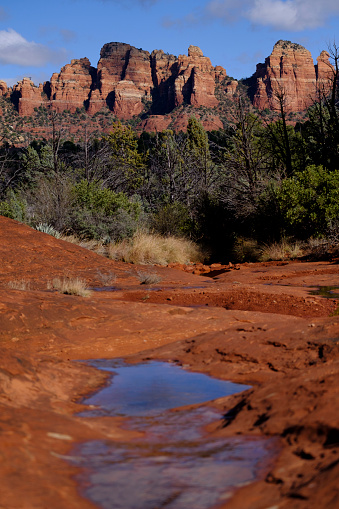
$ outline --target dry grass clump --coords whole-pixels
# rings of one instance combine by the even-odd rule
[[[148,264],[153,264],[166,265],[173,262],[185,264],[192,262],[196,262],[203,261],[204,256],[198,246],[193,242],[185,239],[172,236],[163,237],[155,234],[142,233],[138,232],[130,239],[126,239],[119,243],[115,243],[109,244],[108,249],[109,258],[123,261],[131,263]]]
[[[149,285],[156,284],[162,281],[162,278],[157,273],[153,272],[137,271],[137,278],[141,284]]]
[[[10,281],[8,282],[8,286],[10,289],[17,290],[26,291],[30,290],[30,282],[26,280],[22,279],[23,280],[16,280]]]
[[[102,286],[110,286],[115,282],[117,278],[116,274],[111,271],[110,271],[106,273],[102,272],[98,269],[97,272],[97,277],[99,281],[104,285]]]
[[[69,295],[75,295],[79,296],[86,297],[90,296],[91,292],[87,288],[86,281],[80,278],[69,279],[65,278],[62,279],[58,278],[54,278],[51,287],[55,289],[61,293]]]
[[[305,255],[309,258],[316,260],[320,260],[327,257],[331,249],[331,244],[329,240],[323,238],[321,239],[312,237],[307,240],[304,245],[304,249]]]
[[[94,240],[89,240],[81,239],[78,237],[74,235],[64,235],[59,238],[62,240],[72,243],[101,255],[106,255],[107,250],[106,249],[102,241]]]
[[[304,254],[299,243],[296,242],[292,244],[288,243],[285,239],[281,241],[268,245],[264,245],[261,252],[260,261],[264,261],[275,260],[275,261],[289,259],[294,259]]]

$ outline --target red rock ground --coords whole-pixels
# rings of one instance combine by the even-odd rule
[[[337,262],[243,264],[238,270],[220,269],[203,276],[195,275],[173,268],[152,267],[163,279],[156,287],[143,288],[136,276],[136,266],[115,262],[2,217],[0,221],[0,474],[1,478],[0,509],[31,509],[90,508],[94,505],[81,497],[73,477],[78,470],[66,462],[74,443],[90,439],[126,440],[136,434],[122,429],[120,418],[79,418],[75,413],[79,411],[78,398],[104,383],[104,374],[81,364],[69,362],[76,359],[130,356],[131,361],[147,358],[158,358],[178,361],[192,368],[218,377],[252,385],[246,392],[218,400],[214,403],[228,418],[209,427],[209,433],[222,436],[241,434],[245,436],[276,437],[276,447],[270,464],[260,471],[258,481],[242,488],[222,507],[230,509],[339,508],[339,411],[338,407],[339,375],[339,317],[334,315],[339,301],[309,294],[313,286],[339,286],[339,271]],[[54,277],[84,277],[90,286],[102,286],[98,271],[105,273],[113,272],[117,275],[115,292],[93,292],[89,298],[64,295],[46,288]],[[30,290],[11,290],[7,284],[16,280],[30,281]]]

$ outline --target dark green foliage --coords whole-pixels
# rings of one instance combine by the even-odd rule
[[[163,235],[186,236],[195,236],[197,226],[194,220],[193,221],[188,210],[182,203],[174,202],[176,203],[166,204],[158,209],[156,213],[154,213],[151,219],[151,228],[157,233]]]
[[[142,214],[142,208],[139,202],[130,200],[123,192],[116,193],[109,189],[103,187],[98,183],[91,183],[84,180],[74,186],[72,190],[71,230],[80,236],[86,238],[108,238],[112,240],[118,240],[133,235],[137,228]]]
[[[339,217],[339,170],[329,172],[322,167],[313,165],[301,172],[296,173],[292,178],[285,179],[277,190],[277,199],[287,233],[292,233],[300,238],[307,238],[311,236],[320,236],[325,234],[330,223]]]
[[[24,222],[26,218],[26,211],[27,205],[25,201],[17,194],[11,189],[7,194],[6,198],[2,201],[0,201],[0,215],[22,222]]]

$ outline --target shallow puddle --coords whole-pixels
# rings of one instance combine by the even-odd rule
[[[325,298],[339,298],[339,287],[337,286],[318,286],[313,288],[317,288],[317,289],[310,292],[311,295],[316,295],[321,296]]]
[[[113,286],[105,286],[101,287],[92,287],[88,288],[92,291],[99,292],[109,292],[120,291],[121,289],[117,287]]]
[[[173,364],[158,362],[129,365],[121,361],[96,360],[89,364],[114,373],[110,384],[82,402],[99,407],[79,414],[86,417],[107,415],[132,417],[126,420],[126,429],[142,431],[143,437],[125,443],[110,441],[92,441],[78,446],[74,454],[81,457],[86,472],[77,477],[85,496],[99,507],[106,509],[187,509],[191,507],[197,509],[207,509],[228,498],[235,488],[254,480],[259,463],[268,457],[268,440],[239,438],[213,439],[202,429],[207,425],[218,420],[222,417],[215,409],[205,406],[188,410],[179,407],[190,404],[200,403],[247,389],[246,386],[214,379],[205,375],[186,371]]]

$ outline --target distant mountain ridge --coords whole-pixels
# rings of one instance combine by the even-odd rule
[[[61,69],[59,73],[54,73],[50,80],[37,87],[29,78],[25,78],[12,88],[7,88],[6,82],[0,81],[0,95],[9,98],[21,116],[31,116],[41,106],[52,109],[60,113],[67,110],[73,113],[79,109],[92,116],[103,109],[109,109],[117,118],[126,120],[140,116],[143,128],[150,130],[162,129],[168,125],[167,116],[183,103],[196,108],[208,108],[214,113],[213,121],[216,126],[222,127],[221,112],[228,100],[235,96],[239,87],[238,82],[227,77],[226,70],[221,66],[212,66],[210,59],[196,46],[189,46],[187,55],[175,56],[156,49],[151,53],[124,43],[111,42],[102,47],[97,67],[93,67],[87,58],[75,59]],[[266,58],[265,63],[258,64],[256,71],[250,79],[249,94],[254,106],[260,110],[277,108],[275,93],[282,89],[286,96],[286,107],[289,112],[304,111],[314,100],[317,88],[328,80],[332,71],[328,52],[322,51],[315,66],[310,52],[301,45],[281,40],[276,43],[270,56]]]

